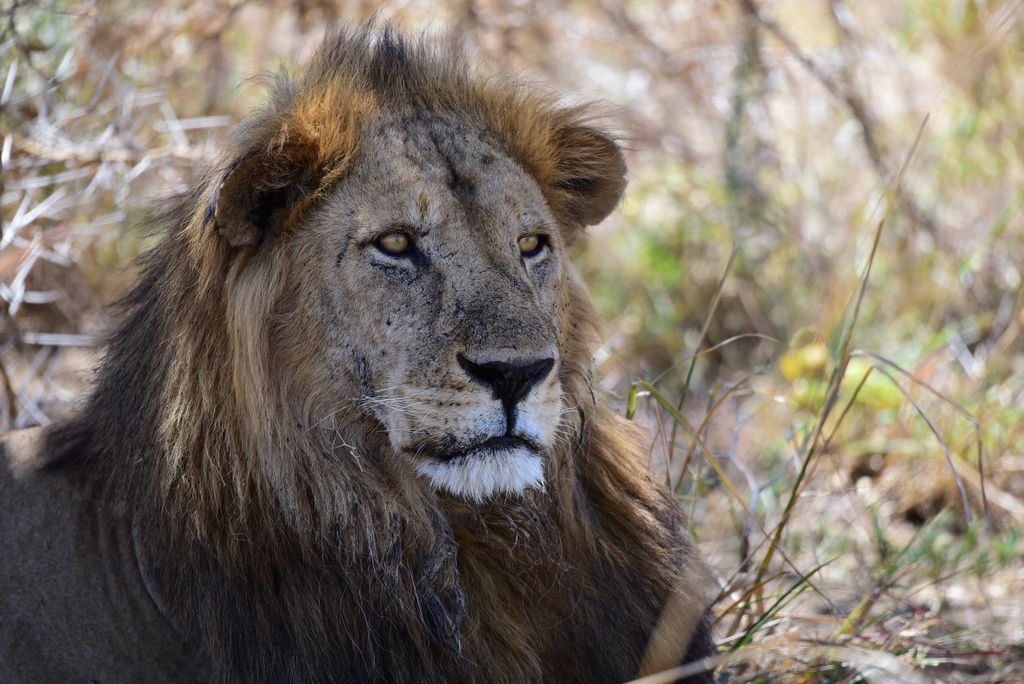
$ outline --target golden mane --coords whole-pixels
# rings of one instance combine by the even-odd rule
[[[314,391],[324,370],[324,333],[309,327],[302,269],[281,257],[275,241],[297,229],[329,188],[342,181],[370,121],[381,108],[463,119],[488,132],[537,180],[558,221],[579,228],[606,215],[622,190],[623,161],[612,143],[591,133],[591,108],[559,106],[553,95],[471,69],[460,55],[365,30],[331,34],[301,76],[274,75],[267,104],[238,127],[222,159],[163,216],[168,236],[143,260],[140,281],[124,302],[92,395],[79,416],[49,435],[50,468],[71,471],[119,516],[145,532],[143,553],[176,623],[199,636],[218,680],[602,681],[667,667],[709,651],[700,568],[689,547],[675,502],[652,479],[629,425],[604,406],[592,383],[592,357],[599,339],[597,315],[581,282],[570,280],[560,377],[568,406],[558,447],[547,464],[548,491],[475,505],[425,491],[395,459],[366,457],[388,452],[387,440],[360,406],[338,407]],[[668,604],[680,627],[648,650],[648,639]]]

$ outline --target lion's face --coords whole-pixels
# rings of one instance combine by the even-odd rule
[[[432,117],[376,124],[345,177],[309,218],[309,225],[297,237],[298,261],[316,283],[322,316],[333,339],[329,342],[331,369],[358,387],[352,401],[370,411],[385,429],[392,447],[435,486],[471,500],[543,486],[544,458],[552,448],[563,407],[559,382],[559,337],[566,273],[563,236],[535,180],[483,133],[464,125]]]

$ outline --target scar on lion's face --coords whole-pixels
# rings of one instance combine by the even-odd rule
[[[415,470],[438,487],[472,499],[542,487],[544,455],[553,447],[563,407],[559,379],[559,316],[563,294],[566,244],[536,181],[483,132],[460,124],[422,118],[382,122],[355,158],[346,177],[308,220],[311,228],[296,236],[296,247],[312,256],[311,267],[328,303],[323,315],[337,317],[337,327],[354,332],[335,351],[339,369],[357,369],[360,399],[384,427],[393,449],[411,460]]]

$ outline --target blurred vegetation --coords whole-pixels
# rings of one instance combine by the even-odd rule
[[[577,257],[609,326],[601,353],[604,382],[650,431],[652,465],[680,493],[715,579],[717,629],[729,681],[1023,681],[1024,563],[1024,83],[1024,11],[1020,0],[734,0],[572,0],[493,0],[364,2],[216,0],[194,2],[9,0],[0,13],[0,220],[0,296],[4,301],[0,420],[6,428],[48,423],[66,414],[84,387],[104,304],[116,298],[130,279],[130,262],[153,239],[135,231],[157,199],[182,190],[234,121],[261,97],[249,75],[301,60],[331,21],[379,17],[447,39],[455,35],[483,58],[580,97],[610,102],[629,157],[632,184],[618,213],[593,231]]]

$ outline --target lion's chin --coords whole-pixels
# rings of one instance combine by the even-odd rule
[[[435,487],[467,500],[479,502],[497,494],[521,494],[528,489],[544,489],[543,459],[535,450],[524,447],[500,448],[477,451],[470,455],[444,461],[433,459],[423,460],[416,465],[417,472],[428,479]]]

